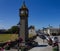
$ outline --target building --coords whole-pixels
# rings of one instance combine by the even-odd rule
[[[43,33],[46,34],[52,35],[53,34],[59,34],[59,28],[47,27],[48,28],[43,28]]]
[[[33,36],[37,35],[36,31],[34,26],[30,26],[29,29],[29,37],[33,37]]]
[[[29,11],[25,4],[25,1],[24,1],[22,6],[19,10],[20,22],[20,32],[19,37],[23,39],[23,43],[22,41],[21,46],[24,46],[24,48],[28,39],[28,13]],[[24,50],[23,49],[23,51],[24,51]]]

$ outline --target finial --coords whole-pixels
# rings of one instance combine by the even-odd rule
[[[25,0],[23,2],[23,6],[26,7],[25,2]]]
[[[25,0],[23,2],[24,6],[25,4]]]
[[[25,0],[23,2],[22,8],[26,8],[25,1]]]

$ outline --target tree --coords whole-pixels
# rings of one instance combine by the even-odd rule
[[[11,29],[12,33],[19,33],[19,29],[18,26],[12,26]]]
[[[11,28],[7,30],[7,33],[13,34],[11,33],[18,34],[19,33],[19,29],[18,26],[12,26]]]

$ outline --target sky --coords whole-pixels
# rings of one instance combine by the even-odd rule
[[[26,5],[29,10],[28,24],[30,26],[31,25],[35,26],[36,29],[39,29],[44,27],[48,27],[48,25],[50,25],[54,27],[59,27],[60,21],[60,0],[25,0]],[[18,23],[20,19],[19,14],[19,7],[20,9],[23,3],[23,0],[0,0],[0,29],[4,29],[2,28],[7,29],[12,28],[10,27],[18,24],[16,23]]]

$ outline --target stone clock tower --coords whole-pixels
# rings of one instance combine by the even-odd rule
[[[22,44],[25,44],[26,40],[27,42],[28,36],[28,9],[25,4],[25,3],[24,1],[22,6],[19,10],[20,22],[20,37],[22,38],[24,43]]]

